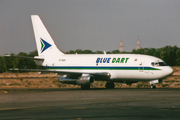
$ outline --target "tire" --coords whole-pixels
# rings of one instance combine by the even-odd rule
[[[109,89],[113,89],[115,87],[114,82],[107,82],[106,84],[106,88]]]
[[[90,85],[81,85],[81,89],[83,90],[87,90],[90,89]]]
[[[151,87],[151,89],[156,89],[156,86],[152,84]]]

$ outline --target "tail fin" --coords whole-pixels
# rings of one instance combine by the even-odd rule
[[[35,38],[38,54],[40,56],[45,56],[43,57],[50,55],[54,55],[65,54],[61,52],[57,47],[54,42],[52,38],[45,27],[40,18],[38,15],[31,15],[31,18],[34,32]]]

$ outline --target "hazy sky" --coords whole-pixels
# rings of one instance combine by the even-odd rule
[[[102,51],[110,51],[119,49],[120,39],[122,37],[124,48],[124,50],[129,52],[136,48],[137,37],[139,34],[140,43],[142,48],[159,48],[168,45],[180,47],[180,0],[0,0],[0,55],[23,52],[30,52],[36,50],[36,48],[33,31],[30,15],[35,14],[39,15],[52,37],[60,50],[65,51],[80,49],[89,49],[93,51],[101,50]]]

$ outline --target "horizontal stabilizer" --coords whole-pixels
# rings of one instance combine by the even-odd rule
[[[25,59],[38,60],[44,60],[44,58],[40,58],[30,57],[20,56],[8,55],[4,55],[4,57],[9,57],[20,58]]]

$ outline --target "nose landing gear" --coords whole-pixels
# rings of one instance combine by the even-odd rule
[[[105,86],[106,86],[107,89],[113,89],[115,87],[114,82],[107,82]]]
[[[157,87],[155,85],[151,84],[151,89],[155,89]]]
[[[156,87],[154,84],[162,82],[162,80],[151,80],[153,81],[149,81],[150,85],[151,85],[151,89],[155,89]]]

